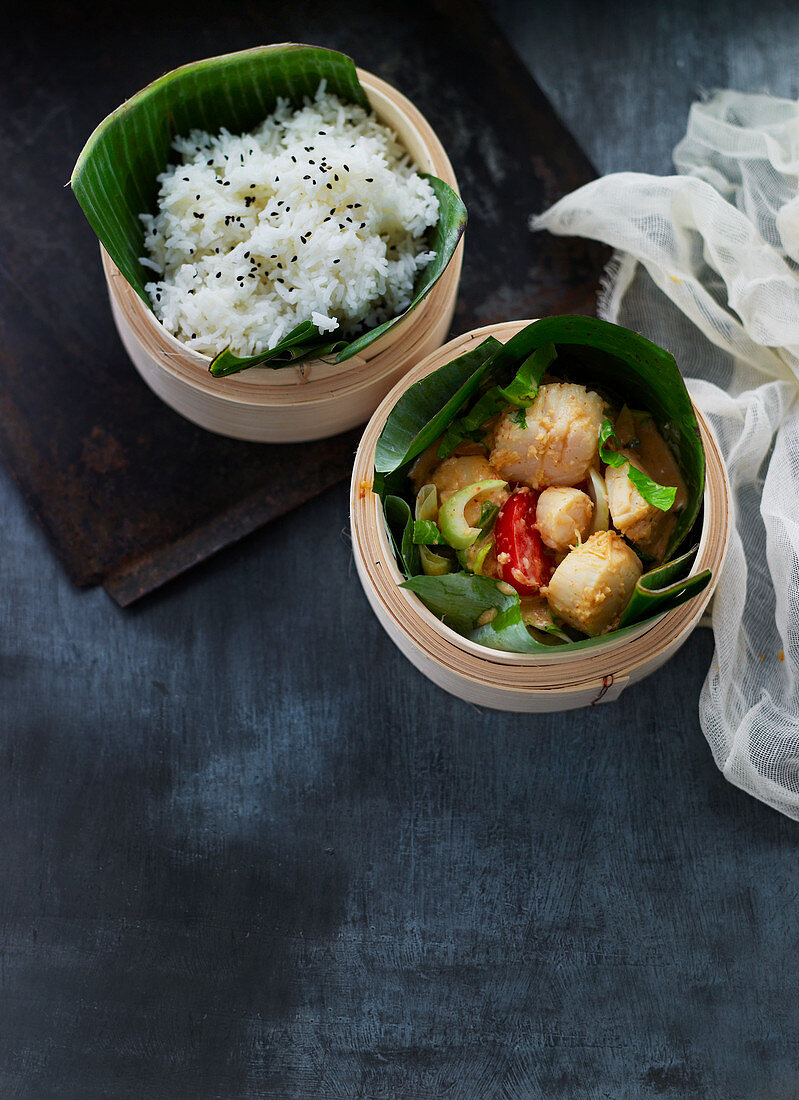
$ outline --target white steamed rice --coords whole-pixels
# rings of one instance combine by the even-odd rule
[[[159,276],[146,286],[156,314],[166,328],[192,349],[213,356],[228,346],[237,355],[252,355],[273,347],[297,324],[311,319],[320,332],[346,336],[400,314],[410,303],[415,276],[436,254],[426,249],[425,233],[438,219],[438,202],[429,182],[419,176],[392,132],[371,114],[325,93],[323,82],[314,100],[298,110],[284,100],[255,132],[241,135],[195,131],[173,143],[183,162],[159,175],[159,214],[142,216],[147,254],[141,261]]]

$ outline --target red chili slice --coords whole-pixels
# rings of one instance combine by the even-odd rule
[[[536,506],[539,493],[525,488],[515,492],[508,498],[498,514],[494,527],[495,549],[503,580],[512,586],[522,595],[536,595],[540,588],[548,584],[554,570],[551,560],[547,555],[535,524]]]

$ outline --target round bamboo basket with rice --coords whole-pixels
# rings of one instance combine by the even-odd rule
[[[114,321],[127,354],[148,386],[174,410],[205,429],[230,437],[259,442],[296,442],[324,438],[365,422],[386,393],[411,367],[440,345],[448,333],[454,312],[463,257],[462,239],[444,273],[420,304],[361,353],[339,364],[318,360],[276,368],[251,368],[229,378],[214,378],[209,372],[210,358],[189,349],[164,328],[119,271],[102,245],[101,255]],[[441,179],[457,192],[457,179],[442,144],[419,110],[401,93],[376,76],[358,68],[358,77],[379,120],[392,128],[418,169]]]
[[[517,712],[553,712],[616,700],[623,690],[656,670],[679,649],[704,614],[722,569],[731,529],[730,489],[721,454],[708,424],[695,407],[706,460],[703,528],[691,575],[710,568],[713,577],[703,592],[673,610],[637,625],[617,639],[611,634],[593,649],[570,653],[568,647],[539,656],[498,651],[474,643],[443,624],[415,594],[399,587],[404,578],[398,567],[379,498],[371,491],[374,474],[376,444],[390,411],[408,387],[491,336],[504,343],[531,322],[517,321],[487,326],[458,337],[429,355],[402,379],[380,405],[366,427],[354,463],[350,499],[353,552],[357,570],[369,603],[389,636],[416,668],[441,688],[472,704]]]

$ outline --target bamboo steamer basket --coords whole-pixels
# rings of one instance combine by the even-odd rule
[[[462,239],[444,273],[423,301],[362,353],[337,365],[319,360],[280,368],[253,368],[220,380],[209,375],[210,357],[191,351],[164,328],[125,279],[101,245],[101,255],[114,321],[127,354],[148,386],[174,410],[201,427],[228,437],[261,442],[298,442],[324,438],[365,422],[386,393],[412,366],[441,345],[448,332],[454,313],[463,255]],[[378,118],[392,128],[420,170],[438,176],[457,192],[457,181],[446,152],[426,119],[404,95],[376,76],[358,68],[358,77]]]
[[[706,485],[704,495],[704,524],[692,574],[710,568],[713,579],[704,591],[681,606],[639,626],[617,641],[612,636],[594,649],[573,653],[554,650],[550,655],[526,655],[500,652],[471,642],[440,622],[416,595],[399,587],[403,577],[397,566],[378,497],[372,491],[376,443],[391,410],[406,388],[492,335],[503,343],[531,322],[526,320],[490,325],[456,338],[428,356],[399,382],[375,412],[365,430],[354,463],[350,500],[353,552],[359,576],[369,603],[390,637],[415,667],[441,688],[472,704],[521,713],[563,711],[617,699],[625,688],[655,671],[675,653],[698,623],[711,598],[724,561],[731,528],[730,488],[719,448],[701,412],[695,408],[706,456]]]

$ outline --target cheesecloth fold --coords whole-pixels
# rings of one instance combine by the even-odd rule
[[[700,697],[700,722],[719,767],[730,781],[788,816],[799,820],[799,431],[799,102],[722,90],[691,108],[686,135],[673,151],[677,176],[662,177],[633,173],[610,174],[579,189],[530,222],[533,229],[598,239],[617,250],[606,272],[598,306],[598,315],[639,332],[673,352],[693,397],[712,424],[726,460],[732,488],[735,525],[724,570],[711,607],[716,652]]]

